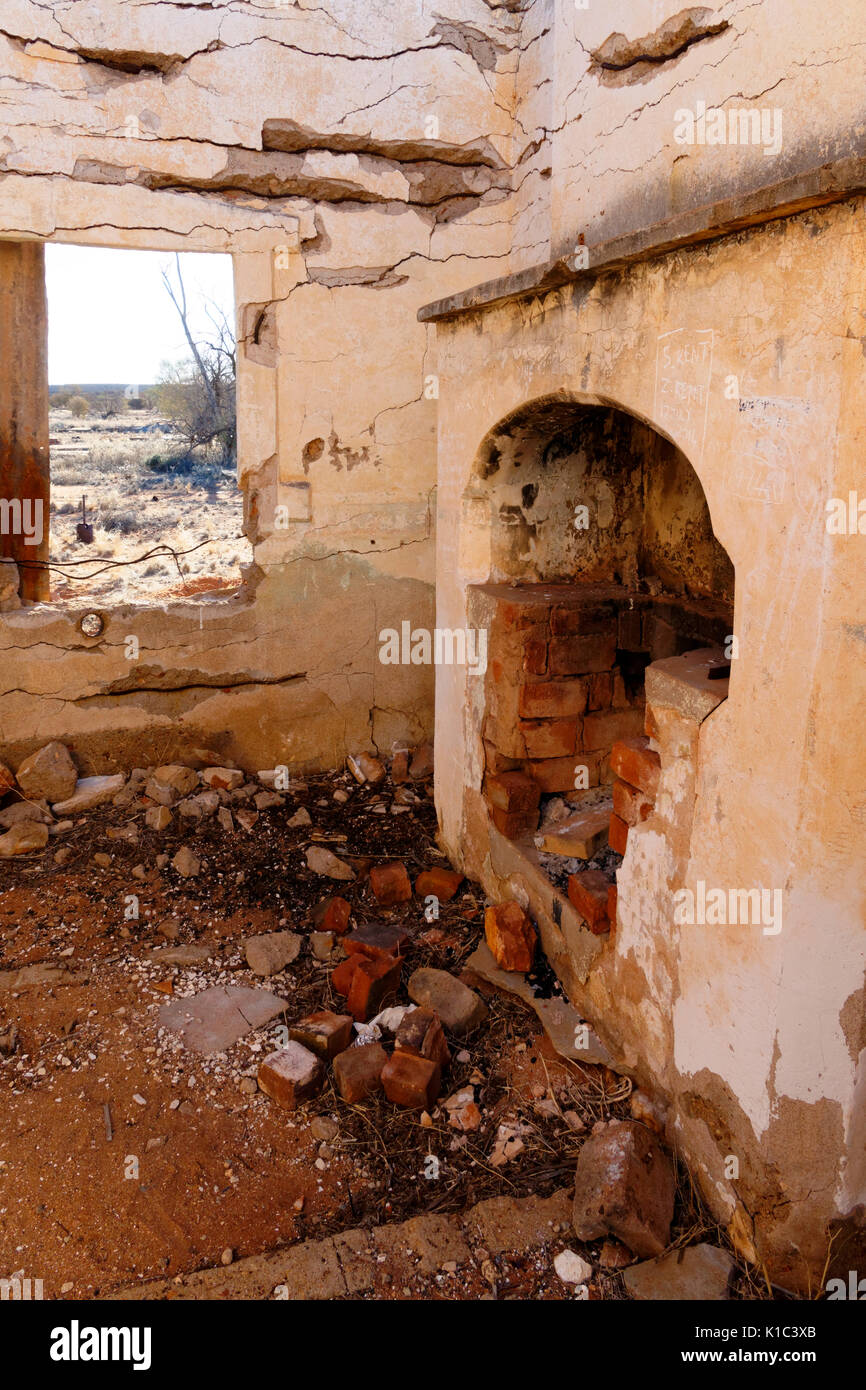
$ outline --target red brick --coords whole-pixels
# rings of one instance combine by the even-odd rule
[[[464,875],[456,871],[436,866],[430,870],[424,871],[415,879],[415,893],[420,897],[434,896],[443,902],[448,902],[453,898],[464,880]]]
[[[552,758],[569,755],[575,751],[579,726],[577,719],[523,720],[519,721],[519,728],[523,738],[527,756],[531,758]]]
[[[433,1009],[418,1008],[403,1017],[395,1036],[395,1049],[410,1052],[433,1061],[444,1071],[450,1063],[450,1053],[439,1016]]]
[[[329,1010],[320,1010],[309,1015],[289,1027],[289,1037],[325,1060],[330,1060],[349,1047],[353,1037],[352,1016],[337,1014]]]
[[[347,931],[351,913],[351,906],[346,900],[338,896],[322,900],[314,909],[312,915],[313,923],[317,930],[328,931],[341,935]]]
[[[380,906],[388,907],[411,900],[412,894],[412,887],[404,864],[397,860],[371,868],[369,878],[371,888]]]
[[[660,774],[660,759],[658,754],[650,749],[648,740],[644,735],[618,740],[611,749],[611,769],[615,775],[655,799],[658,789]]]
[[[608,837],[609,847],[621,855],[625,855],[629,826],[618,816],[612,813]]]
[[[371,959],[393,958],[399,955],[409,938],[407,930],[385,923],[365,923],[343,939],[343,947],[349,956],[359,954]]]
[[[537,811],[540,798],[540,789],[533,779],[522,772],[512,771],[486,779],[484,788],[487,799],[492,807],[508,813]]]
[[[647,819],[654,809],[654,800],[639,789],[618,778],[613,785],[613,808],[615,813],[630,827],[638,824]]]
[[[607,914],[612,931],[616,924],[616,915],[618,895],[618,891],[616,883],[612,883],[608,885],[607,904]]]
[[[370,959],[365,956],[357,956],[358,964],[352,976],[346,1006],[349,1012],[357,1022],[366,1021],[379,1011],[387,997],[396,993],[399,988],[401,965],[399,958],[386,957],[379,959]]]
[[[643,727],[643,712],[639,708],[625,710],[611,710],[585,716],[583,727],[583,746],[591,750],[601,750],[609,748],[616,742],[627,739],[639,734]]]
[[[409,754],[407,750],[397,750],[392,759],[390,772],[392,783],[396,785],[402,784],[409,780]]]
[[[601,935],[609,929],[607,906],[609,882],[601,870],[586,870],[569,876],[568,885],[568,895],[571,902],[595,935]]]
[[[522,717],[550,719],[577,717],[585,711],[587,700],[587,684],[579,679],[567,679],[558,681],[521,686],[519,693],[519,712]]]
[[[525,640],[524,649],[523,669],[527,674],[544,675],[547,671],[548,652],[546,640],[534,637],[529,637]]]
[[[335,1083],[342,1099],[349,1104],[356,1104],[370,1094],[382,1088],[382,1072],[388,1060],[388,1054],[379,1042],[356,1047],[343,1052],[335,1059],[333,1069]]]
[[[566,637],[556,637],[551,639],[549,650],[549,670],[551,675],[575,675],[611,670],[615,662],[616,652],[616,634],[605,633]]]
[[[382,1072],[382,1081],[387,1098],[394,1103],[409,1109],[432,1109],[441,1088],[441,1074],[439,1066],[433,1060],[405,1051],[395,1051],[387,1062]]]
[[[486,769],[489,774],[498,775],[506,771],[519,770],[520,762],[518,758],[506,757],[490,740],[484,739]]]
[[[331,985],[335,992],[344,996],[348,996],[351,986],[351,982],[357,966],[362,958],[360,955],[352,955],[336,966],[331,975]]]
[[[536,830],[539,820],[539,811],[509,813],[495,807],[489,812],[495,826],[507,839],[516,840],[531,834]]]
[[[577,768],[586,766],[588,770],[587,783],[589,787],[597,786],[599,780],[598,771],[600,759],[598,753],[586,753],[579,751],[570,758],[564,758],[533,761],[528,764],[530,774],[544,793],[575,791],[575,777]]]
[[[286,1047],[272,1053],[263,1060],[259,1067],[257,1076],[259,1088],[282,1108],[294,1109],[305,1100],[317,1094],[324,1082],[325,1070],[319,1058],[297,1042],[291,1040]]]
[[[525,972],[531,970],[536,944],[536,934],[532,922],[518,903],[512,901],[488,907],[485,912],[485,936],[487,944],[497,963],[503,970]]]
[[[611,706],[613,683],[611,672],[601,672],[588,677],[587,711],[594,712],[607,709]]]
[[[585,634],[612,634],[616,621],[615,610],[611,604],[588,604],[583,603],[572,606],[557,606],[552,609],[550,619],[551,632],[556,636]]]

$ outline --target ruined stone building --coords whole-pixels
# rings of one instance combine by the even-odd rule
[[[865,500],[866,336],[866,13],[861,0],[724,0],[682,9],[678,0],[213,0],[205,4],[4,0],[0,45],[0,497],[49,500],[44,243],[230,252],[237,300],[239,484],[254,561],[237,593],[165,606],[102,607],[94,633],[82,605],[51,600],[50,574],[9,530],[1,553],[22,563],[0,613],[0,755],[13,766],[51,738],[68,744],[83,774],[122,770],[204,744],[247,768],[329,769],[362,749],[386,754],[434,735],[442,847],[495,900],[514,898],[529,910],[568,996],[635,1076],[669,1104],[667,1134],[738,1249],[792,1289],[819,1278],[833,1237],[852,1268],[866,1203],[866,752]],[[628,834],[610,930],[597,933],[545,871],[533,846],[533,809],[496,799],[503,773],[529,774],[545,796],[611,783],[611,746],[646,733],[661,762],[657,790]],[[382,660],[382,633],[486,632],[486,662]],[[714,892],[752,913],[706,910]]]

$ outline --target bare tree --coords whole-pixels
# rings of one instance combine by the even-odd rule
[[[210,301],[204,307],[213,332],[199,342],[191,331],[187,296],[178,252],[174,258],[178,285],[176,290],[167,269],[162,272],[163,283],[178,313],[192,358],[191,374],[180,368],[168,372],[162,383],[174,388],[172,392],[164,393],[164,400],[183,401],[183,408],[171,411],[183,426],[190,444],[208,444],[217,439],[230,457],[234,455],[236,439],[235,399],[236,351],[234,334],[224,312]],[[185,381],[190,388],[185,398],[178,390]]]

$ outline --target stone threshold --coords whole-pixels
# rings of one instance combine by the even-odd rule
[[[394,1283],[420,1275],[428,1276],[469,1263],[473,1258],[473,1247],[483,1247],[488,1256],[533,1250],[566,1237],[572,1228],[572,1189],[559,1189],[549,1197],[497,1197],[484,1200],[463,1213],[452,1215],[422,1215],[400,1223],[348,1230],[326,1238],[242,1259],[227,1267],[213,1267],[173,1279],[144,1282],[107,1295],[99,1301],[224,1300],[332,1300],[376,1290],[386,1272]]]
[[[845,200],[866,191],[866,156],[855,154],[800,173],[782,181],[680,213],[651,226],[585,248],[591,263],[587,268],[580,266],[574,253],[495,279],[421,306],[416,315],[421,322],[438,322],[457,318],[463,314],[527,296],[542,294],[572,283],[589,283],[603,272],[621,268],[687,246],[715,240],[744,229]]]

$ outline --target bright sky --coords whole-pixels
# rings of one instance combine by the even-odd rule
[[[46,273],[49,325],[49,384],[56,385],[106,383],[142,386],[156,381],[162,361],[189,358],[179,316],[160,278],[163,267],[169,269],[176,289],[175,258],[171,253],[82,247],[53,243],[46,246]],[[210,329],[203,305],[210,299],[223,309],[234,332],[234,305],[231,256],[224,254],[180,253],[192,331]]]

